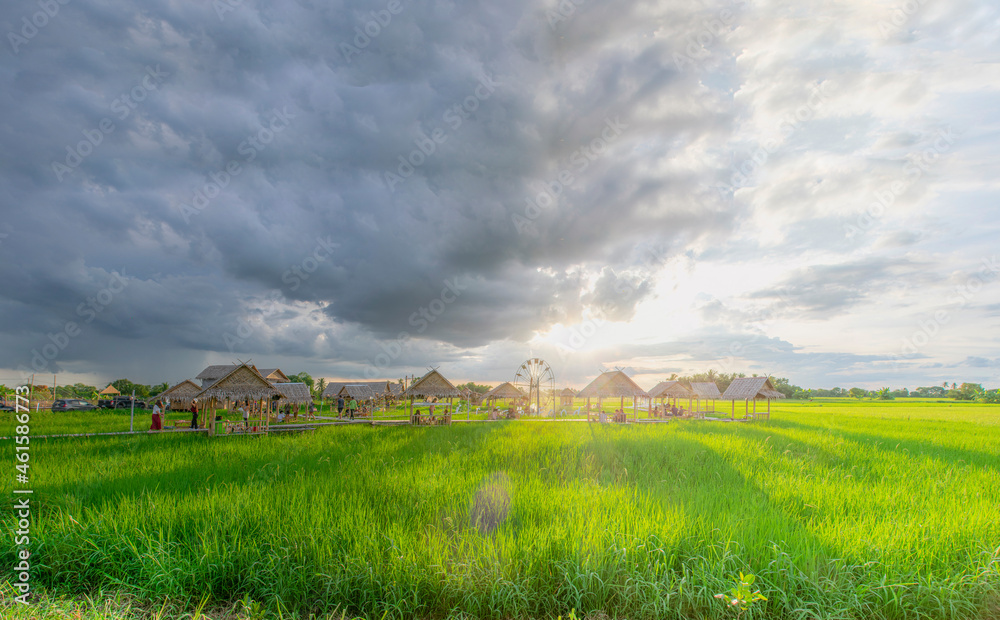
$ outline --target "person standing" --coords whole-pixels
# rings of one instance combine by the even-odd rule
[[[152,412],[152,421],[150,429],[152,431],[157,431],[162,430],[162,418],[161,403],[158,399],[154,405]]]
[[[343,417],[343,413],[345,402],[342,396],[338,396],[337,403],[338,417]]]
[[[358,403],[356,399],[352,396],[350,401],[348,405],[350,415],[350,419],[353,420],[357,411],[358,407]]]
[[[193,399],[191,404],[190,411],[192,413],[192,417],[191,424],[190,428],[195,429],[199,428],[198,416],[197,399]]]

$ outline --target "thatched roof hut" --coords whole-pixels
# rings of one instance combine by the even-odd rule
[[[324,390],[321,395],[321,398],[337,398],[340,391],[346,383],[342,382],[333,382],[327,384]]]
[[[103,395],[120,395],[120,391],[113,387],[114,386],[110,384],[98,394]]]
[[[226,365],[211,365],[207,367],[194,378],[201,381],[203,388],[208,387],[240,366],[240,364],[230,364]],[[264,378],[271,383],[288,383],[289,379],[280,369],[276,368],[258,369],[250,363],[248,366],[252,367]]]
[[[770,413],[770,404],[771,400],[785,397],[782,393],[776,390],[769,377],[763,376],[756,377],[746,377],[734,379],[721,398],[732,401],[731,419],[735,419],[735,401],[740,400],[745,400],[745,417],[751,416],[755,418],[765,416],[769,419]],[[758,414],[756,402],[764,399],[767,403],[767,410]],[[749,402],[753,402],[753,412],[749,410]]]
[[[649,391],[649,395],[651,399],[662,398],[691,398],[694,393],[678,381],[662,381]]]
[[[401,395],[405,397],[435,397],[439,398],[460,397],[462,393],[456,387],[435,369],[430,371],[416,381],[407,389]]]
[[[196,397],[200,400],[212,398],[219,400],[252,400],[271,399],[275,396],[280,396],[280,392],[252,366],[242,364],[236,366],[228,373],[198,393]]]
[[[765,376],[760,376],[756,377],[735,378],[721,397],[724,400],[767,400],[783,398],[783,394],[775,389],[769,378]]]
[[[721,399],[722,395],[714,382],[691,382],[691,388],[697,398],[704,400],[710,400]]]
[[[297,404],[312,403],[312,396],[307,385],[303,383],[285,383],[276,383],[272,384],[281,394],[281,398],[278,403],[282,405],[286,403]]]
[[[576,395],[581,398],[594,398],[627,397],[631,398],[646,397],[650,395],[640,387],[622,371],[618,370],[602,373]]]
[[[576,396],[576,391],[572,390],[573,389],[567,387],[558,393],[560,400],[560,406],[572,406],[574,399]]]
[[[525,396],[522,391],[518,389],[510,382],[505,382],[493,388],[484,395],[484,400],[488,401],[500,399],[523,399]]]
[[[163,392],[156,396],[157,399],[165,399],[170,401],[170,409],[175,411],[188,409],[192,401],[203,389],[191,380],[185,380],[169,388]]]
[[[380,396],[373,391],[370,386],[363,384],[344,384],[341,388],[337,395],[346,399],[365,400],[375,400]]]
[[[401,394],[403,389],[401,384],[386,380],[381,381],[367,382],[336,382],[327,384],[322,394],[322,398],[337,398],[344,386],[349,385],[359,386],[367,386],[376,398],[398,398]]]

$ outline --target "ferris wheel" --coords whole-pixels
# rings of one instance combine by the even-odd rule
[[[534,405],[536,414],[540,415],[549,409],[555,410],[555,385],[554,374],[547,362],[539,358],[531,358],[521,364],[515,374],[514,384],[527,398],[529,406]]]

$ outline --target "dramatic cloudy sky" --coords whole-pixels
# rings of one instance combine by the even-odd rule
[[[0,381],[12,384],[31,372],[96,383],[124,376],[140,382],[176,381],[196,375],[204,365],[242,359],[331,378],[398,377],[435,366],[455,381],[502,382],[530,355],[548,359],[560,385],[582,386],[603,367],[629,367],[646,388],[669,374],[708,370],[772,373],[804,386],[911,386],[970,380],[1000,387],[1000,302],[996,162],[1000,160],[1000,8],[988,0],[839,0],[696,2],[349,0],[148,0],[50,0],[2,3],[0,17],[0,315]]]

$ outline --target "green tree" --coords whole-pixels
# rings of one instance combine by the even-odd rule
[[[314,384],[314,380],[307,372],[301,372],[293,375],[288,375],[289,381],[295,383],[302,383],[306,384],[312,394]]]
[[[858,387],[854,387],[849,390],[850,396],[859,400],[864,398],[868,395],[868,391]]]
[[[884,387],[876,392],[877,398],[880,400],[894,400],[894,397],[890,388],[888,387]]]
[[[314,396],[320,397],[324,391],[326,387],[326,383],[325,378],[320,378],[316,384],[315,393],[314,391]]]

